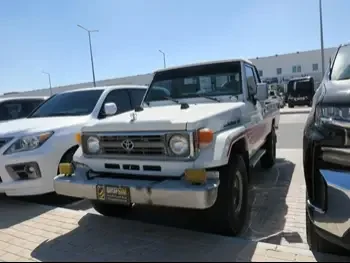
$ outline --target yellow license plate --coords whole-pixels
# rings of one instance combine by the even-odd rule
[[[130,190],[128,187],[118,186],[101,185],[97,185],[96,190],[96,195],[98,200],[114,202],[124,204],[129,204],[131,203]]]

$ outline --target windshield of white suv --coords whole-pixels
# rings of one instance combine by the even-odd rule
[[[93,110],[95,106],[103,91],[102,89],[100,90],[89,90],[69,92],[65,93],[57,94],[53,96],[45,102],[31,114],[28,118],[52,117],[57,116],[79,116],[86,115],[90,114]]]
[[[336,56],[332,70],[331,79],[334,80],[345,80],[350,79],[350,45],[348,45],[340,48],[337,55]]]
[[[209,97],[227,95],[238,95],[242,94],[241,68],[239,63],[231,63],[225,63],[206,65],[194,66],[157,72],[154,77],[145,97],[144,102],[165,100],[170,98],[175,99],[199,97]]]

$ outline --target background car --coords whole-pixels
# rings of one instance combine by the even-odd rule
[[[38,106],[45,101],[48,97],[40,96],[42,97],[18,97],[0,98],[0,122],[2,122],[26,117]]]

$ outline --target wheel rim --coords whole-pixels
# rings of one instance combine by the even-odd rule
[[[237,170],[234,181],[234,192],[235,194],[233,198],[234,212],[236,214],[240,213],[242,207],[243,193],[243,182],[241,173],[238,171]]]

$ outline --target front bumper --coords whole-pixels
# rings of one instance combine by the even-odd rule
[[[305,127],[303,142],[303,156],[304,172],[307,189],[307,205],[310,218],[316,228],[317,233],[325,239],[346,249],[350,249],[350,171],[349,166],[350,158],[350,153],[349,149],[345,147],[341,147],[339,133],[337,138],[336,133],[330,137],[324,136],[329,134],[314,127],[312,123]]]
[[[91,200],[100,200],[97,196],[97,186],[112,186],[116,187],[120,186],[128,188],[130,193],[130,202],[137,204],[141,204],[161,206],[197,209],[205,209],[211,207],[215,202],[217,198],[219,183],[219,179],[209,179],[204,185],[193,185],[182,179],[169,179],[153,181],[154,180],[134,179],[130,179],[95,177],[87,180],[86,171],[78,168],[73,176],[69,176],[60,175],[55,177],[54,182],[54,188],[57,194],[80,198],[85,198]]]
[[[320,172],[327,185],[327,201],[326,205],[327,207],[326,211],[313,207],[311,203],[308,201],[309,206],[313,209],[313,220],[315,225],[319,228],[342,240],[350,245],[350,172],[335,171],[329,170],[320,170]]]
[[[53,184],[53,179],[57,174],[57,168],[60,158],[51,149],[47,151],[44,147],[36,150],[9,155],[0,155],[0,193],[4,193],[8,196],[25,196],[46,194],[54,191]],[[27,165],[34,167],[36,172],[40,176],[30,179],[22,178],[18,176],[20,169],[18,171],[14,168]]]

